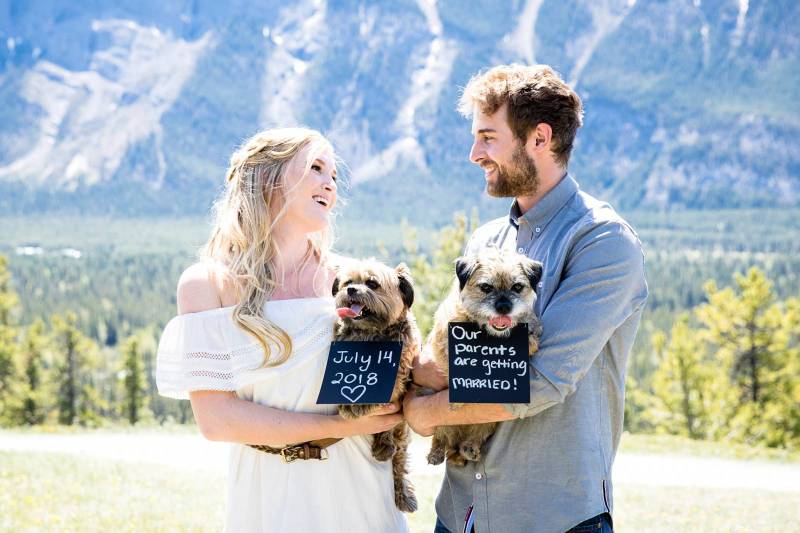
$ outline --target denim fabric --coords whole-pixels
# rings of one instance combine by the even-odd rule
[[[603,513],[578,524],[565,533],[613,533],[613,529],[610,515],[607,513]]]
[[[453,533],[439,520],[438,516],[437,518],[435,528],[433,533]]]

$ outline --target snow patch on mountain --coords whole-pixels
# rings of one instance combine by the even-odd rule
[[[429,171],[425,162],[425,149],[419,142],[420,118],[418,112],[427,113],[435,112],[439,98],[446,83],[450,81],[451,71],[458,52],[457,44],[454,40],[444,38],[442,26],[434,0],[419,0],[418,5],[425,16],[429,31],[434,37],[429,46],[427,55],[419,68],[411,72],[411,86],[404,104],[397,114],[393,127],[401,136],[383,150],[358,164],[353,175],[354,183],[366,181],[384,176],[404,163],[424,172]]]
[[[301,115],[296,114],[303,94],[304,78],[314,54],[320,51],[327,28],[325,23],[326,19],[327,3],[323,0],[310,0],[283,9],[280,14],[280,20],[274,29],[265,28],[261,31],[267,40],[267,53],[268,57],[265,67],[260,123],[266,127],[279,125],[284,126],[302,124]]]
[[[194,71],[198,59],[213,42],[210,32],[193,42],[185,41],[152,27],[146,27],[128,20],[93,20],[92,31],[110,36],[110,46],[94,53],[88,71],[72,71],[45,60],[36,62],[24,76],[21,93],[22,99],[41,109],[40,118],[35,126],[38,130],[38,141],[31,146],[29,151],[0,169],[0,178],[21,179],[37,184],[47,183],[49,187],[73,190],[80,184],[91,185],[112,178],[130,147],[153,138],[158,166],[157,176],[142,176],[154,188],[160,187],[166,175],[166,166],[160,143],[162,137],[161,118],[178,97],[184,84]]]
[[[575,59],[573,67],[568,77],[568,81],[573,87],[577,87],[581,75],[596,50],[604,38],[616,30],[635,4],[635,0],[591,0],[587,5],[593,21],[592,30],[587,34],[583,34],[567,46],[567,55]]]

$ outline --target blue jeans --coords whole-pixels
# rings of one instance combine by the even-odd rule
[[[608,513],[604,513],[580,523],[569,530],[565,533],[613,533],[611,518]],[[437,518],[435,528],[433,533],[453,533]]]

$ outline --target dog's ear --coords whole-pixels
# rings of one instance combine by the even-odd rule
[[[455,267],[456,275],[459,282],[460,290],[462,290],[471,276],[472,276],[477,268],[478,264],[474,259],[463,256],[455,260]]]
[[[332,290],[332,296],[336,296],[339,290],[339,286],[340,282],[338,275],[337,276],[333,281]]]
[[[413,280],[409,269],[405,263],[400,263],[395,269],[398,276],[399,284],[399,288],[404,304],[408,309],[412,306],[414,299],[414,295]]]
[[[543,270],[543,266],[540,262],[532,260],[526,260],[522,262],[522,268],[529,280],[533,290],[537,292],[537,285],[542,276]]]

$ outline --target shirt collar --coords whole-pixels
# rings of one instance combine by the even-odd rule
[[[524,213],[520,213],[520,209],[516,200],[512,203],[509,214],[509,220],[512,225],[518,228],[521,221],[523,220],[531,226],[535,226],[544,227],[566,203],[570,199],[579,191],[579,187],[577,183],[569,174],[565,174],[558,184],[536,203],[534,206]]]

